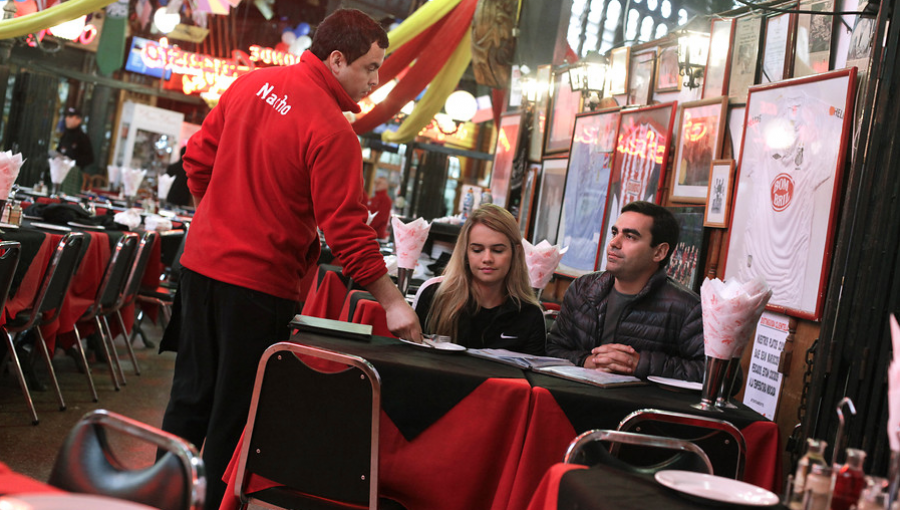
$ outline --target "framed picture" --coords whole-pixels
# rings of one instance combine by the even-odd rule
[[[550,84],[551,84],[551,65],[544,65],[538,67],[536,71],[536,79],[544,88],[537,102],[534,106],[532,118],[532,128],[529,143],[529,161],[540,163],[544,145],[545,129],[548,112]]]
[[[629,85],[628,96],[626,104],[631,105],[647,105],[650,103],[656,58],[656,49],[650,49],[632,53],[631,57],[629,73]]]
[[[679,91],[681,88],[681,78],[679,73],[678,54],[678,43],[659,47],[659,51],[658,64],[656,72],[655,92],[666,92]]]
[[[757,276],[764,277],[773,291],[769,306],[773,311],[811,320],[818,320],[821,316],[830,261],[842,175],[852,123],[853,100],[855,96],[856,68],[851,68],[752,88],[748,97],[743,147],[737,172],[735,193],[724,277],[747,281]]]
[[[518,142],[520,125],[522,116],[521,112],[503,114],[501,118],[491,174],[490,186],[493,202],[502,207],[506,207],[512,169]]]
[[[831,16],[806,14],[797,15],[796,46],[793,65],[793,77],[799,77],[828,72],[830,64],[833,21]],[[826,12],[833,11],[835,4],[834,0],[800,0],[800,11],[807,11]]]
[[[529,229],[530,231],[532,213],[533,209],[532,206],[534,199],[535,192],[541,167],[541,163],[530,163],[526,170],[523,187],[522,199],[518,219],[521,233],[524,239],[528,239]]]
[[[667,269],[668,276],[698,293],[702,280],[703,265],[703,257],[705,253],[705,233],[703,227],[704,210],[699,207],[668,207],[680,225],[680,233],[678,245],[672,248],[672,254]]]
[[[734,37],[735,18],[712,19],[711,25],[710,44],[708,54],[708,60],[704,77],[703,91],[701,97],[706,98],[728,95],[728,79],[730,70],[732,45]]]
[[[604,237],[600,247],[605,247],[611,240],[610,230],[618,218],[624,205],[637,200],[659,203],[659,188],[665,181],[665,171],[668,161],[670,141],[676,110],[676,101],[622,112],[621,111],[614,158],[602,228]],[[604,270],[606,266],[606,258],[601,256],[597,269]]]
[[[609,95],[621,95],[628,93],[629,71],[629,67],[631,51],[631,47],[621,47],[610,50],[609,59],[609,71],[607,91]]]
[[[796,20],[796,13],[781,13],[766,18],[765,40],[763,53],[762,70],[760,83],[767,83],[780,81],[789,76],[793,59],[793,43]]]
[[[731,141],[731,157],[735,159],[739,159],[742,148],[742,142],[744,127],[746,109],[746,105],[735,105],[729,107],[728,124],[729,137]]]
[[[762,21],[760,17],[754,16],[750,17],[741,17],[736,20],[734,39],[728,85],[728,96],[737,98],[739,102],[745,102],[749,87],[755,84],[756,80],[761,36]]]
[[[577,277],[594,271],[601,248],[600,244],[605,208],[620,115],[617,108],[578,115],[575,121],[575,130],[569,156],[562,210],[557,240],[560,245],[569,247],[559,263],[557,272],[570,277]]]
[[[711,161],[720,157],[725,133],[725,117],[728,98],[724,96],[681,104],[681,120],[678,132],[676,156],[674,168],[675,172],[669,197],[672,202],[705,203],[707,194],[709,170]]]
[[[532,236],[532,243],[536,244],[545,239],[551,244],[557,244],[557,236],[565,184],[565,176],[569,158],[547,158],[543,162],[537,203],[535,207],[534,229]]]
[[[732,194],[733,176],[735,165],[732,159],[725,160],[715,160],[711,162],[709,173],[709,184],[703,223],[704,227],[725,228],[727,224]]]
[[[581,111],[582,105],[582,98],[581,93],[572,91],[568,81],[568,75],[565,70],[553,72],[553,80],[551,101],[548,108],[544,154],[550,154],[564,152],[569,148],[571,142],[575,115]]]

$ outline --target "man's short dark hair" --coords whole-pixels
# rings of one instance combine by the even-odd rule
[[[331,53],[336,50],[341,52],[349,65],[360,57],[368,53],[372,44],[376,42],[380,48],[386,49],[389,44],[388,37],[383,27],[376,21],[368,15],[356,9],[338,9],[324,19],[317,27],[309,50],[322,61],[326,60]]]
[[[662,268],[667,266],[674,250],[678,243],[680,232],[680,227],[674,215],[666,208],[650,202],[642,201],[635,201],[629,203],[622,208],[622,213],[629,212],[635,212],[653,218],[653,224],[651,228],[651,246],[655,247],[662,243],[666,243],[670,246],[666,256],[660,263],[660,267]]]

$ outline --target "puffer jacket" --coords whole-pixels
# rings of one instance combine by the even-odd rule
[[[667,277],[665,270],[661,269],[653,275],[634,301],[630,302],[622,311],[616,331],[615,342],[632,346],[641,355],[634,375],[643,379],[651,375],[694,381],[702,381],[705,362],[701,305],[697,294]],[[607,272],[589,274],[576,279],[567,290],[558,318],[548,336],[547,355],[568,359],[577,365],[582,367],[592,348],[599,346],[604,326],[608,296],[614,284],[614,276]]]

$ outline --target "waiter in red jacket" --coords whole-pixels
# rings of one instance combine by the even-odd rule
[[[173,386],[162,428],[202,447],[207,475],[206,508],[218,508],[226,487],[221,479],[240,437],[248,415],[258,360],[269,345],[289,338],[288,324],[298,309],[301,277],[317,265],[320,248],[317,226],[322,229],[345,274],[368,289],[385,308],[388,328],[399,337],[421,341],[421,331],[416,314],[387,275],[374,230],[367,225],[367,208],[362,176],[362,155],[357,136],[341,112],[361,112],[357,102],[376,86],[388,41],[384,28],[359,10],[341,8],[319,23],[311,46],[296,65],[258,69],[235,80],[208,115],[201,129],[189,141],[183,163],[197,208],[181,260],[185,270],[179,284],[180,326]]]

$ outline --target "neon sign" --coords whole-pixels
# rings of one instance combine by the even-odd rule
[[[641,158],[653,160],[657,164],[662,164],[663,156],[666,149],[666,141],[664,136],[658,136],[653,130],[647,130],[645,135],[642,139],[638,129],[634,129],[631,134],[620,134],[617,146],[617,152]]]

